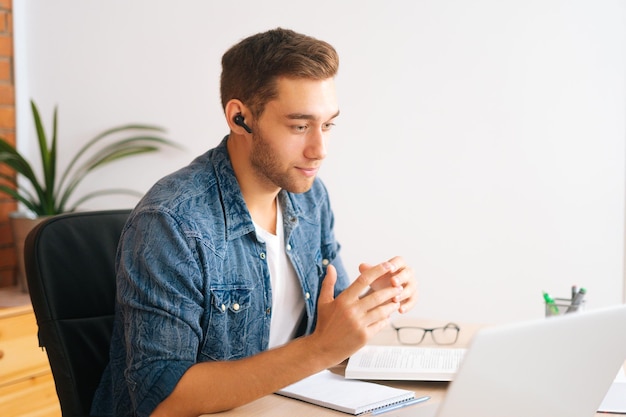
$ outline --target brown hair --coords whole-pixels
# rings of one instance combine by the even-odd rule
[[[287,29],[278,28],[248,37],[231,47],[222,57],[221,92],[222,107],[231,99],[238,99],[250,108],[253,116],[258,118],[263,112],[266,103],[277,96],[276,82],[279,77],[302,78],[321,80],[334,77],[338,70],[339,61],[337,51],[328,43]]]

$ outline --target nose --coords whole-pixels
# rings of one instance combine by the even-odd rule
[[[320,129],[315,129],[310,131],[309,135],[307,137],[307,142],[304,154],[307,158],[316,160],[320,160],[324,159],[327,155],[326,140],[326,136],[324,132]]]

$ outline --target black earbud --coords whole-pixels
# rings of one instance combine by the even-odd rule
[[[250,127],[246,124],[242,115],[241,114],[237,114],[234,118],[233,120],[235,124],[240,126],[244,128],[248,133],[252,133],[252,131]]]

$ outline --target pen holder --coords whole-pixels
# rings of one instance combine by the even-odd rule
[[[572,305],[572,299],[568,298],[555,298],[553,303],[545,303],[545,317],[559,316],[560,315],[567,314],[584,310],[585,306],[586,300],[583,299],[577,306]]]

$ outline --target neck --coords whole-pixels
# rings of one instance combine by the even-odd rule
[[[248,205],[249,210],[252,218],[254,222],[268,232],[272,234],[276,235],[277,231],[276,229],[277,217],[277,208],[276,199],[274,199],[271,207],[256,207],[252,208]]]
[[[277,210],[276,199],[281,188],[273,186],[269,187],[267,183],[261,183],[255,175],[249,164],[248,154],[248,150],[242,148],[245,144],[242,138],[230,137],[227,142],[227,147],[233,169],[247,207],[254,222],[268,231],[274,234],[276,233],[276,216]]]

